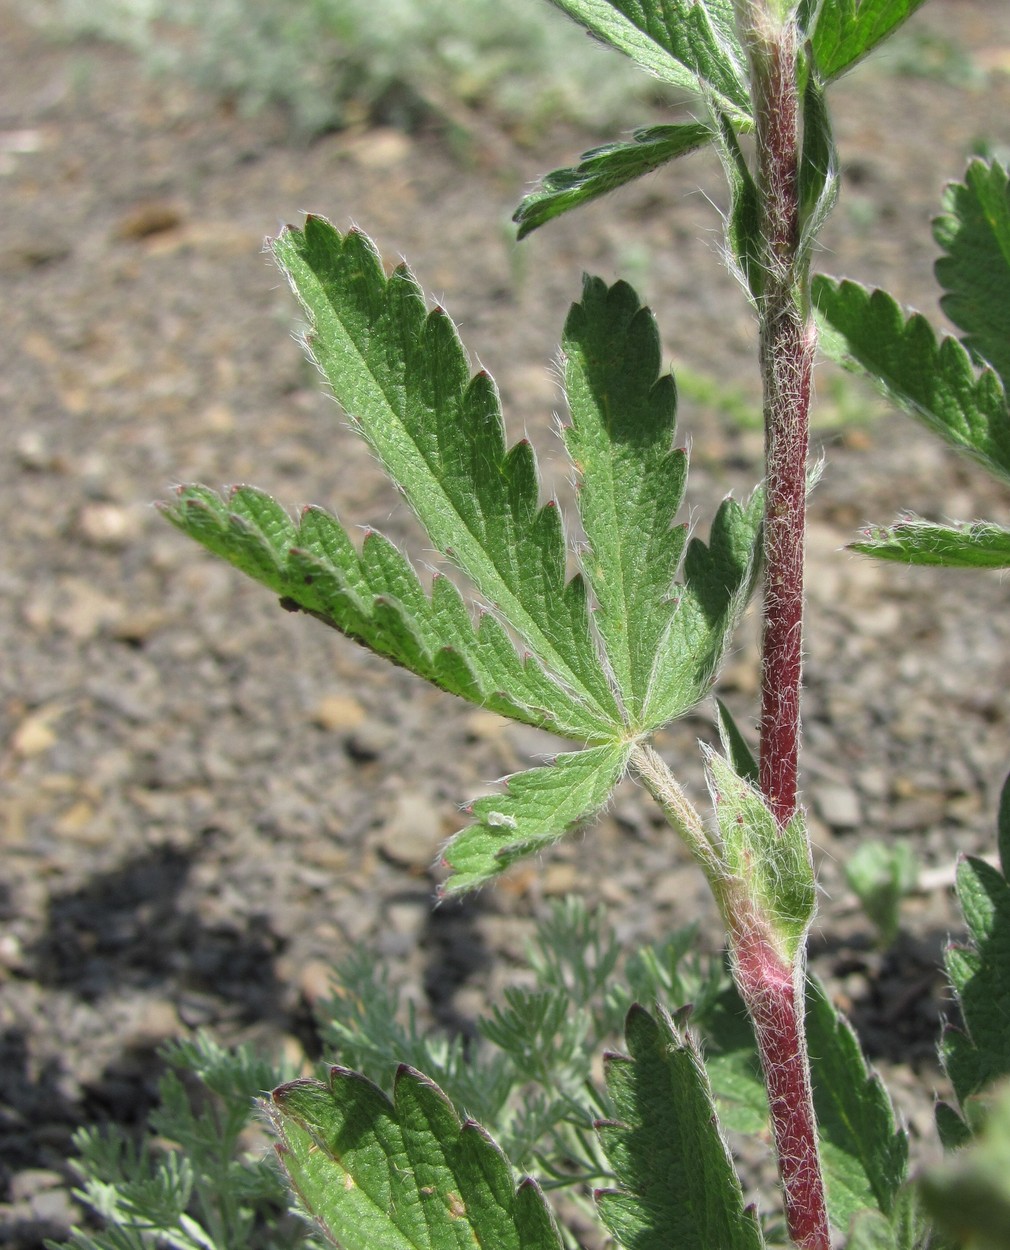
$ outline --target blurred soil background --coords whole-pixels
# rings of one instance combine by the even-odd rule
[[[711,947],[720,937],[700,879],[644,794],[628,782],[598,825],[468,901],[432,909],[437,847],[461,823],[460,803],[561,744],[446,697],[278,604],[166,526],[150,504],[181,481],[254,482],[290,505],[324,503],[350,524],[378,527],[423,562],[424,540],[302,358],[295,301],[262,249],[263,238],[308,210],[368,229],[390,261],[405,256],[500,385],[511,439],[527,432],[540,451],[546,491],[571,496],[554,431],[559,331],[583,270],[632,281],[657,313],[668,357],[682,372],[680,438],[692,447],[691,516],[703,531],[724,492],[748,490],[761,470],[752,322],[741,294],[719,264],[722,177],[712,154],[692,157],[514,246],[508,217],[530,180],[629,126],[660,117],[653,89],[571,29],[525,30],[511,5],[475,73],[460,20],[440,42],[441,5],[430,9],[411,62],[367,39],[286,28],[269,4],[207,5],[206,26],[125,20],[128,11],[0,3],[0,396],[3,403],[0,740],[0,1243],[33,1248],[77,1218],[67,1163],[73,1128],[96,1119],[140,1124],[152,1103],[162,1041],[196,1027],[298,1056],[315,1051],[312,1009],[340,958],[363,945],[378,951],[432,1027],[463,1028],[521,969],[525,941],[548,899],[574,890],[601,904],[623,940],[649,939],[697,918]],[[854,1020],[908,1120],[919,1156],[930,1152],[937,1026],[949,1006],[939,966],[944,941],[960,932],[950,889],[958,852],[993,854],[996,796],[1009,763],[1010,617],[1003,578],[878,566],[841,550],[861,525],[910,508],[931,517],[1007,517],[1005,493],[828,365],[820,367],[816,442],[827,463],[811,509],[805,780],[823,893],[812,964]],[[881,54],[832,90],[845,181],[819,267],[884,286],[938,320],[930,220],[969,153],[1010,154],[1010,8],[1001,0],[933,0]],[[844,882],[841,865],[867,837],[910,845],[921,872],[895,943],[884,951]],[[700,794],[697,740],[714,738],[707,708],[659,736],[662,752]],[[722,691],[745,725],[755,721],[754,621],[729,664]],[[236,43],[235,29],[260,31],[265,42]],[[666,115],[688,115],[690,101],[666,100]]]

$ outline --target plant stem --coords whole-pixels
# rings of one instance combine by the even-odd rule
[[[760,358],[763,378],[766,464],[765,581],[760,738],[760,786],[781,825],[796,811],[800,720],[800,684],[802,671],[803,569],[808,426],[815,333],[796,260],[799,245],[798,144],[798,106],[795,28],[791,20],[770,34],[762,31],[752,46],[758,158],[758,185],[762,203],[762,231],[765,250],[760,311]]]
[[[734,976],[754,1027],[768,1099],[776,1146],[779,1176],[783,1187],[786,1222],[792,1242],[803,1250],[830,1250],[830,1236],[806,1046],[804,1020],[805,958],[792,962],[782,956],[759,925],[737,925],[732,940]]]
[[[749,0],[745,22],[752,75],[756,125],[757,181],[761,205],[762,283],[758,300],[764,403],[766,473],[765,574],[759,766],[760,788],[781,827],[797,810],[804,592],[803,577],[808,425],[815,334],[805,290],[806,268],[800,257],[799,114],[796,23],[794,17],[778,18],[768,0]],[[768,1094],[788,1230],[793,1243],[804,1250],[830,1250],[830,1236],[804,1030],[805,947],[789,960],[780,952],[767,922],[749,916],[750,904],[742,898],[729,910],[735,975],[754,1027]]]

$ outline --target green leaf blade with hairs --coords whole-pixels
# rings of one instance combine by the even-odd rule
[[[585,152],[576,167],[557,170],[544,176],[537,187],[524,197],[512,219],[518,225],[517,238],[521,240],[534,230],[566,212],[598,198],[638,178],[654,171],[678,157],[701,148],[714,139],[712,128],[700,122],[642,128],[633,132],[630,140],[610,144]]]
[[[704,749],[710,791],[713,797],[726,867],[730,879],[746,883],[747,896],[756,905],[784,961],[791,964],[802,946],[816,910],[816,893],[810,847],[801,810],[782,828],[756,786],[736,774],[730,764],[711,748]]]
[[[951,336],[938,336],[922,315],[906,313],[888,293],[820,275],[813,280],[813,299],[825,330],[820,343],[826,354],[844,364],[864,370],[878,389],[905,411],[923,421],[932,430],[1006,482],[1010,482],[1010,417],[1005,390],[997,374],[987,369],[977,372],[964,346]]]
[[[989,365],[1000,375],[1005,388],[1010,387],[1010,178],[1001,164],[974,160],[969,164],[963,183],[952,183],[946,189],[943,214],[934,222],[934,237],[946,254],[936,261],[935,273],[945,293],[940,304],[948,318],[963,332],[962,342],[977,361]]]
[[[427,314],[421,291],[402,266],[387,280],[372,243],[355,230],[343,236],[321,219],[309,217],[303,231],[288,227],[272,246],[312,321],[311,350],[335,395],[419,517],[435,547],[452,559],[546,665],[594,715],[619,727],[622,718],[590,633],[585,588],[579,577],[565,585],[566,544],[556,506],[539,507],[537,472],[531,447],[523,441],[507,452],[496,389],[486,373],[469,377],[469,363],[450,320],[440,308]]]
[[[813,30],[808,32],[812,42],[814,59],[819,71],[826,81],[834,79],[850,69],[888,37],[922,4],[925,0],[831,0],[813,8],[816,14]]]
[[[613,743],[557,756],[550,764],[506,777],[506,792],[477,799],[469,809],[477,820],[450,839],[442,858],[453,873],[441,887],[444,894],[462,893],[488,882],[518,860],[546,848],[597,812],[606,802],[624,772],[631,749],[627,743]]]
[[[297,527],[267,494],[244,486],[224,498],[202,487],[184,487],[161,511],[179,528],[271,589],[289,606],[304,610],[367,647],[447,691],[503,715],[583,741],[610,741],[614,732],[608,720],[595,716],[530,657],[520,657],[504,630],[492,616],[481,612],[476,625],[458,590],[443,576],[435,575],[430,596],[423,589],[411,565],[391,543],[374,530],[366,535],[360,555],[338,520],[318,507],[306,508]]]
[[[867,1207],[875,1207],[888,1217],[894,1211],[900,1189],[908,1177],[908,1136],[896,1126],[893,1109],[879,1077],[869,1070],[851,1026],[833,1007],[821,985],[813,979],[808,980],[806,1029],[814,1088],[814,1099],[832,1223],[841,1230],[847,1229],[853,1216]]]
[[[998,1079],[1010,1076],[1010,916],[1010,882],[1005,874],[1010,866],[1010,778],[1001,794],[999,818],[999,843],[1003,872],[972,856],[961,861],[957,875],[957,894],[969,932],[969,943],[949,946],[945,956],[947,973],[961,1011],[964,1029],[948,1026],[942,1040],[941,1055],[963,1113],[968,1102]]]
[[[764,1244],[753,1209],[747,1209],[729,1151],[720,1134],[713,1097],[700,1053],[690,1033],[682,1032],[664,1012],[657,1020],[638,1005],[630,1010],[626,1023],[627,1056],[610,1054],[605,1059],[607,1084],[617,1117],[597,1126],[601,1143],[622,1188],[596,1192],[601,1217],[618,1242],[628,1250],[759,1250]]]
[[[849,549],[884,560],[908,564],[954,568],[995,569],[1010,568],[1010,530],[994,523],[982,522],[939,524],[915,517],[908,517],[889,526],[871,528],[865,538],[849,545]]]
[[[650,311],[641,307],[634,291],[622,281],[609,288],[599,279],[585,278],[582,300],[569,312],[563,339],[566,390],[572,419],[564,440],[579,475],[579,509],[588,545],[580,560],[598,604],[594,619],[628,715],[637,723],[644,711],[657,650],[674,614],[673,587],[686,539],[686,528],[672,526],[682,502],[687,470],[686,452],[672,447],[676,416],[676,393],[672,376],[660,373],[661,354],[658,330]]]
[[[508,1160],[478,1124],[460,1121],[441,1089],[412,1069],[402,1066],[397,1073],[392,1102],[366,1078],[342,1068],[331,1068],[329,1084],[303,1079],[275,1090],[268,1110],[281,1140],[280,1159],[305,1210],[341,1250],[457,1250],[483,1246],[503,1250],[561,1250],[562,1242],[542,1194],[528,1179],[516,1189]]]
[[[552,0],[555,4],[601,40],[618,49],[661,80],[714,98],[718,105],[732,113],[738,122],[750,124],[750,100],[745,57],[737,36],[732,0],[625,0]]]
[[[723,501],[712,523],[708,545],[695,537],[688,545],[683,568],[683,584],[674,587],[674,602],[668,630],[659,645],[650,678],[648,696],[641,723],[642,730],[656,729],[695,706],[710,692],[729,646],[730,639],[747,606],[755,584],[760,565],[764,496],[759,488],[742,506],[731,498]]]

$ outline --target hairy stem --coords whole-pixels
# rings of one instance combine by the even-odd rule
[[[796,79],[795,27],[790,23],[758,41],[753,58],[757,123],[758,183],[762,204],[764,248],[764,284],[760,301],[760,355],[763,380],[766,465],[765,589],[760,734],[760,786],[782,825],[796,812],[800,719],[800,686],[802,670],[803,566],[808,425],[815,333],[797,264],[799,239],[798,150],[799,109]]]
[[[792,1242],[803,1250],[828,1250],[830,1242],[824,1187],[820,1165],[804,1024],[804,960],[785,960],[759,926],[744,925],[732,936],[734,976],[754,1026],[774,1131],[780,1179],[783,1185],[786,1220]]]
[[[799,127],[796,20],[777,20],[769,3],[751,0],[747,31],[756,119],[757,179],[762,213],[762,284],[759,299],[761,368],[763,380],[766,465],[765,573],[759,768],[761,790],[780,825],[784,826],[797,810],[804,591],[803,577],[808,425],[815,334],[805,290],[806,269],[800,258]],[[830,1238],[804,1032],[805,950],[785,961],[761,923],[740,925],[738,913],[731,935],[738,982],[754,1024],[767,1087],[790,1238],[801,1250],[829,1250]]]

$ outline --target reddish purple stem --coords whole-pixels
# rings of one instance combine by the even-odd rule
[[[755,30],[752,57],[764,252],[763,286],[759,295],[766,451],[765,583],[760,732],[760,786],[778,822],[783,826],[797,810],[804,597],[803,575],[808,424],[815,331],[806,304],[799,248],[799,134],[795,26],[790,22],[769,34]],[[790,1238],[801,1250],[830,1250],[830,1237],[804,1031],[805,950],[787,961],[760,922],[738,925],[732,941],[738,983],[753,1021],[767,1089]]]

